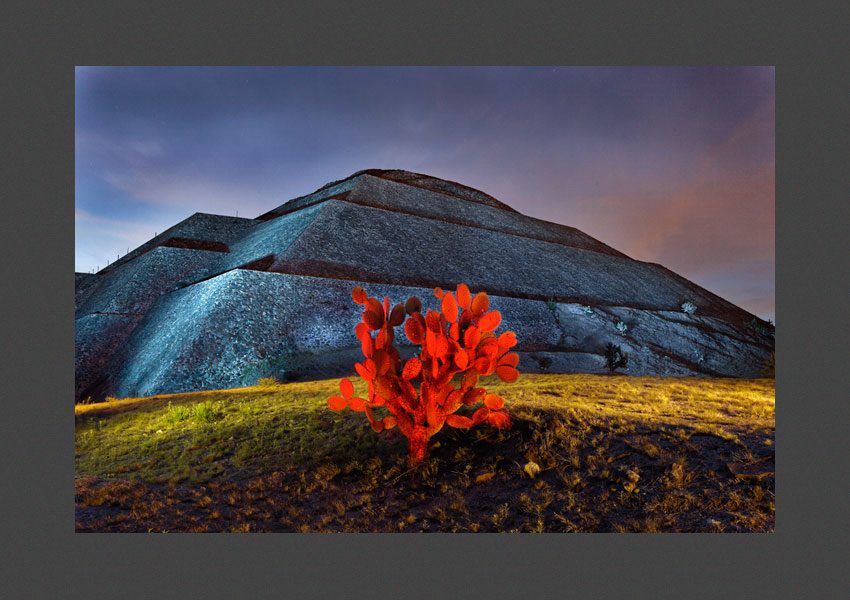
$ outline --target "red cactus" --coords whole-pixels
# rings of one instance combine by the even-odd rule
[[[421,301],[414,296],[390,309],[389,299],[385,297],[382,303],[359,287],[353,290],[352,297],[355,302],[364,306],[362,321],[355,329],[365,360],[355,364],[355,370],[368,384],[368,399],[354,397],[354,389],[350,379],[340,381],[340,394],[327,399],[330,410],[340,411],[348,407],[355,411],[364,412],[376,433],[397,426],[409,442],[409,463],[414,466],[425,458],[429,439],[446,425],[463,429],[484,423],[502,429],[510,428],[510,417],[503,411],[504,399],[477,386],[479,377],[494,374],[508,383],[517,379],[519,355],[508,351],[517,344],[515,333],[508,331],[497,336],[493,333],[501,321],[501,314],[495,310],[488,311],[490,298],[482,291],[473,297],[465,284],[458,284],[456,294],[436,288],[434,294],[441,302],[441,311],[428,310],[424,317],[421,313]],[[399,353],[393,345],[394,328],[403,324],[405,335],[413,344],[421,346],[419,354],[402,363]],[[478,403],[484,402],[470,417],[456,414],[461,407]],[[385,407],[389,414],[380,418],[374,413],[377,407]],[[458,388],[453,381],[459,375]]]

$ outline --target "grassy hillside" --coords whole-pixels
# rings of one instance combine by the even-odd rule
[[[331,413],[324,400],[337,390],[337,380],[285,384],[114,401],[75,407],[77,530],[168,531],[771,531],[774,523],[774,380],[688,379],[583,375],[523,375],[516,383],[484,382],[487,387],[505,397],[515,425],[506,433],[483,427],[467,431],[445,429],[433,438],[430,458],[417,471],[406,468],[406,440],[395,430],[375,435],[362,413]],[[356,380],[358,394],[366,387]]]

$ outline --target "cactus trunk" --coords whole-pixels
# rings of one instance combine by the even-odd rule
[[[409,438],[409,455],[408,462],[410,467],[414,467],[418,465],[425,459],[427,455],[428,435],[425,427],[415,427]]]

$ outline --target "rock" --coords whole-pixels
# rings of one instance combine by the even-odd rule
[[[480,484],[485,483],[491,479],[495,476],[495,472],[488,472],[478,475],[475,479],[475,483]]]
[[[732,474],[738,479],[749,479],[760,480],[774,475],[775,470],[772,461],[772,457],[767,457],[751,463],[730,463],[726,466]]]
[[[533,461],[530,461],[524,465],[523,470],[530,478],[534,478],[538,474],[540,473],[541,469],[537,463]]]

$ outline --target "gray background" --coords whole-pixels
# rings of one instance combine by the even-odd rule
[[[836,1],[790,8],[771,3],[599,3],[591,10],[568,10],[566,4],[479,2],[429,4],[372,3],[368,9],[342,2],[276,3],[266,9],[210,1],[202,3],[152,3],[81,8],[65,4],[7,2],[0,28],[3,63],[3,232],[4,317],[2,323],[4,482],[2,522],[4,596],[13,598],[96,597],[400,597],[614,597],[847,597],[850,583],[846,566],[848,419],[847,335],[848,247],[848,90],[845,59],[850,54],[846,9]],[[777,525],[775,534],[729,535],[250,535],[143,535],[75,534],[73,511],[73,431],[69,397],[73,389],[73,65],[182,64],[351,64],[649,64],[776,64],[777,164],[777,338]]]

